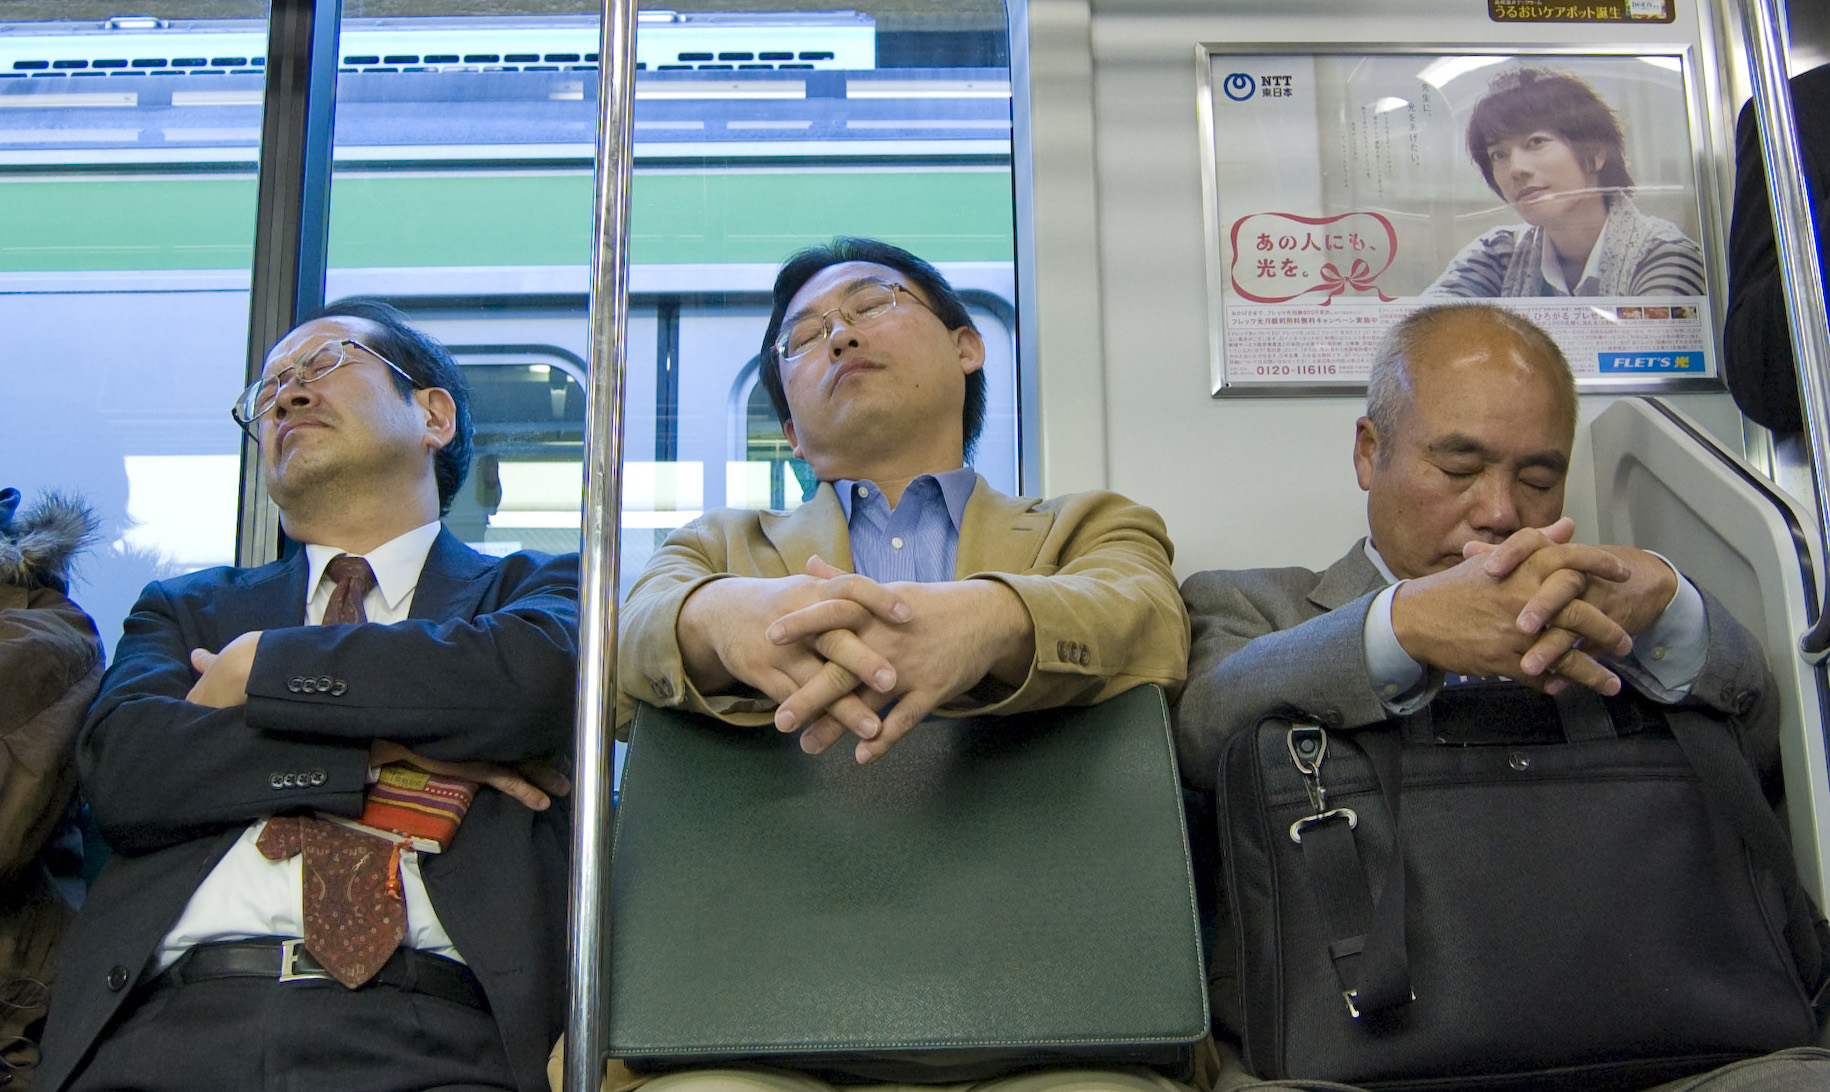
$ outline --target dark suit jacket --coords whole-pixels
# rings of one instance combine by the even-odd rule
[[[1210,790],[1215,786],[1219,757],[1227,739],[1269,714],[1298,712],[1332,728],[1354,728],[1388,718],[1372,684],[1365,659],[1363,629],[1371,603],[1386,581],[1363,551],[1363,539],[1323,573],[1296,567],[1196,573],[1181,589],[1191,617],[1193,640],[1188,679],[1175,708],[1175,731],[1182,775],[1191,784]],[[1704,590],[1709,655],[1686,700],[1742,716],[1749,755],[1773,787],[1778,765],[1777,708],[1760,644],[1718,602]]]
[[[391,739],[433,759],[507,761],[568,754],[571,747],[576,658],[576,558],[518,554],[499,560],[477,554],[444,530],[431,548],[417,585],[410,620],[392,625],[304,627],[306,555],[251,569],[214,569],[148,586],[128,620],[115,659],[77,743],[82,790],[115,854],[98,878],[64,946],[39,1079],[47,1090],[63,1086],[148,969],[158,947],[197,887],[249,823],[278,812],[307,809],[354,817],[361,813],[371,740]],[[485,787],[447,851],[424,859],[422,873],[441,923],[483,984],[521,1089],[544,1089],[546,1053],[565,1022],[565,916],[569,826],[562,806],[539,814]],[[208,709],[182,700],[198,675],[187,662],[191,648],[218,650],[238,635],[264,629],[243,708]],[[328,680],[326,687],[301,688],[300,679]]]
[[[1789,324],[1780,276],[1765,170],[1751,101],[1741,112],[1737,128],[1736,153],[1737,174],[1729,242],[1730,298],[1724,329],[1725,379],[1741,411],[1761,424],[1784,434],[1803,431]],[[1790,83],[1801,159],[1821,247],[1830,245],[1830,87],[1830,65],[1797,75]],[[1826,255],[1820,251],[1820,265],[1830,283],[1830,267],[1822,265]]]

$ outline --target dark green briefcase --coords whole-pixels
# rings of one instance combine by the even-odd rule
[[[797,737],[646,707],[637,714],[623,777],[612,858],[608,1035],[610,1053],[642,1071],[748,1062],[872,1080],[957,1082],[1046,1065],[1144,1065],[1186,1077],[1194,1045],[1208,1033],[1207,1001],[1181,798],[1162,691],[1144,686],[1098,706],[1003,717],[927,720],[880,760],[860,768],[844,743],[817,757],[800,752]]]

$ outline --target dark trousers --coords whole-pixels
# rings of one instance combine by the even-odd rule
[[[67,1088],[74,1092],[501,1092],[516,1089],[496,1025],[489,1013],[443,999],[380,985],[352,991],[332,981],[282,982],[254,979],[221,979],[180,986],[157,985],[147,989],[115,1023]]]

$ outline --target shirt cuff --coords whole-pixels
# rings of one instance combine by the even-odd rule
[[[1363,628],[1363,642],[1368,673],[1375,695],[1388,713],[1397,716],[1413,712],[1433,698],[1440,685],[1440,678],[1405,652],[1393,629],[1391,615],[1392,603],[1399,586],[1395,584],[1381,591],[1370,605]]]
[[[1700,593],[1681,573],[1677,573],[1677,592],[1662,614],[1634,638],[1634,648],[1623,665],[1639,668],[1631,673],[1643,691],[1656,700],[1668,703],[1684,699],[1703,668],[1708,654],[1707,611]],[[1661,555],[1660,560],[1670,565]]]

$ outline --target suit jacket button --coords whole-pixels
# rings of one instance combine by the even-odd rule
[[[109,970],[107,977],[107,984],[109,989],[114,992],[119,992],[127,987],[131,977],[126,967],[117,964]]]
[[[338,696],[342,696],[347,690],[347,686],[344,680],[339,679],[334,681],[329,692],[333,697]]]
[[[315,679],[314,688],[318,693],[326,693],[330,690],[332,683],[331,678],[327,676],[322,676]]]
[[[1056,658],[1062,661],[1071,662],[1071,654],[1069,650],[1069,642],[1062,640],[1058,640],[1056,650]]]
[[[324,784],[327,779],[326,771],[320,768],[312,770],[309,776],[310,784],[315,787]]]
[[[289,679],[286,684],[289,692],[298,693],[302,690],[305,684],[305,680],[301,677],[296,676]]]
[[[284,788],[285,784],[283,774],[276,772],[270,775],[270,785],[272,789],[277,790]]]

